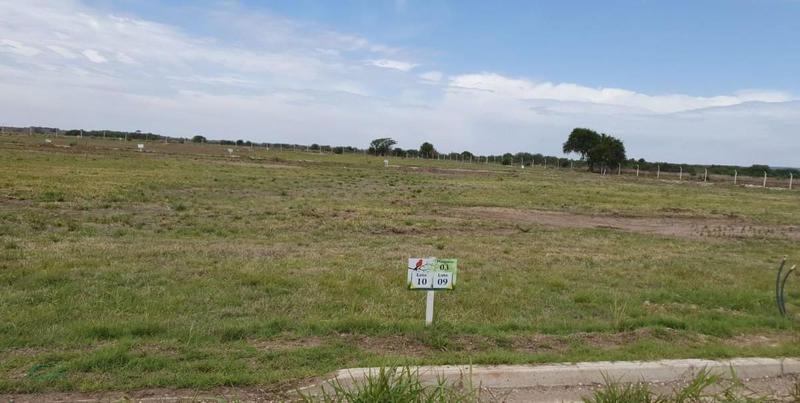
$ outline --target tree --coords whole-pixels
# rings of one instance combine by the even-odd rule
[[[424,142],[420,147],[419,151],[421,155],[427,158],[431,158],[435,156],[436,152],[435,148],[432,144],[428,142]]]
[[[590,170],[593,168],[594,164],[610,167],[619,165],[626,160],[626,154],[624,145],[622,141],[612,136],[602,134],[596,144],[589,150],[587,154]]]
[[[567,140],[563,145],[563,152],[566,153],[574,152],[580,154],[581,160],[585,159],[588,163],[589,170],[593,171],[596,164],[603,166],[615,166],[624,162],[626,158],[624,145],[622,141],[612,136],[604,134],[599,134],[592,130],[584,128],[574,128],[570,134]]]
[[[590,150],[600,142],[601,135],[592,130],[583,128],[574,128],[570,134],[567,140],[563,145],[563,152],[566,153],[574,152],[579,154],[583,161],[588,155]]]
[[[204,143],[207,141],[205,137],[200,135],[196,135],[192,137],[191,141],[195,143]]]
[[[379,138],[373,140],[370,144],[369,151],[371,154],[384,156],[390,152],[392,148],[396,143],[396,141],[390,138]]]

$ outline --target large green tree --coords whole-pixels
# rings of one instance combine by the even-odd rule
[[[433,145],[434,144],[432,144],[428,142],[424,142],[420,147],[419,151],[422,156],[426,158],[432,158],[436,155],[436,151]]]
[[[592,130],[584,128],[574,128],[570,134],[567,140],[563,145],[563,152],[566,153],[574,152],[579,154],[582,160],[586,160],[590,171],[594,170],[595,165],[606,166],[615,166],[622,163],[626,159],[624,145],[622,141],[612,136],[604,134],[600,134]]]
[[[584,128],[574,128],[570,134],[567,140],[563,145],[563,153],[569,153],[574,152],[579,154],[582,160],[586,158],[590,150],[599,142],[601,135],[592,130]]]
[[[370,144],[369,151],[371,154],[383,156],[389,154],[392,148],[396,143],[396,141],[390,138],[380,138],[372,140]]]
[[[624,145],[622,141],[612,136],[601,134],[599,141],[590,149],[587,155],[590,166],[593,166],[598,163],[600,166],[613,167],[617,166],[624,162],[626,158],[626,153]]]

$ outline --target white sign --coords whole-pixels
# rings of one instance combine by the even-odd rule
[[[234,150],[230,148],[228,148],[227,151],[229,154],[233,154]]]
[[[439,259],[432,257],[427,258],[408,258],[407,285],[410,290],[450,290],[454,289],[457,277],[457,259]]]
[[[144,149],[144,144],[137,144],[137,146],[140,152],[141,151]]]

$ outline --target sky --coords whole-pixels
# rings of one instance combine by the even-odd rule
[[[402,148],[415,148],[429,140],[442,152],[469,150],[476,154],[521,152],[561,155],[561,146],[573,127],[586,127],[622,138],[630,157],[658,161],[717,164],[800,166],[800,15],[800,0],[549,1],[367,0],[338,1],[172,0],[0,0],[0,125],[148,131],[164,135],[293,143],[366,146],[372,138],[393,137]]]

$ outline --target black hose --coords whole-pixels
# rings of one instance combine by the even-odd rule
[[[781,278],[782,271],[785,265],[786,259],[784,256],[779,267],[776,278],[775,292],[776,294],[776,302],[779,312],[783,316],[785,316],[785,311],[783,310],[782,301],[780,290]]]
[[[795,271],[796,266],[797,265],[793,266],[787,271],[782,280],[780,288],[781,305],[781,309],[782,311],[784,316],[786,315],[785,298],[784,294],[786,282],[790,274],[794,271]]]

